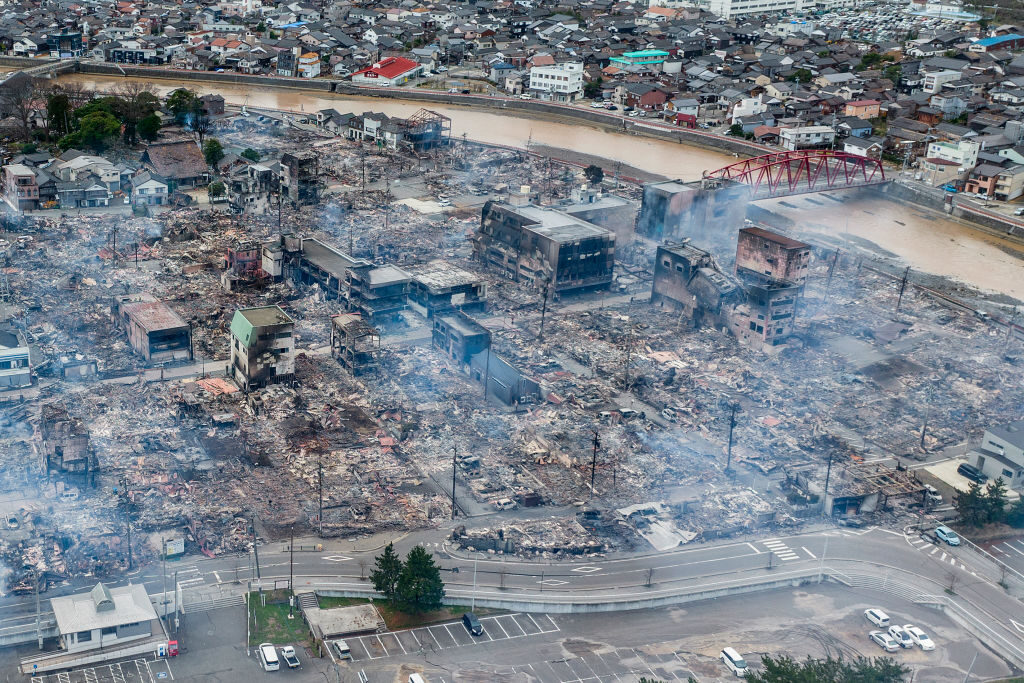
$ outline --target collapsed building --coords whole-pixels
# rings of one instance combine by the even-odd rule
[[[115,298],[113,314],[118,325],[123,328],[132,347],[149,363],[157,363],[188,360],[193,358],[191,326],[168,306],[149,294],[122,296]]]
[[[607,288],[612,282],[615,251],[615,234],[611,231],[575,217],[560,210],[523,203],[511,198],[509,203],[489,201],[484,205],[480,226],[473,237],[474,255],[488,266],[493,267],[510,279],[537,288],[548,288],[555,293]]]
[[[281,156],[279,181],[281,193],[289,199],[293,206],[305,204],[314,204],[318,202],[324,186],[320,176],[320,156],[315,150],[287,152]],[[263,181],[256,181],[258,185]]]
[[[739,230],[735,263],[735,275],[724,273],[711,253],[687,243],[661,245],[657,250],[651,303],[680,312],[680,324],[684,319],[692,328],[705,325],[728,331],[749,346],[766,349],[784,344],[794,331],[797,303],[802,294],[810,262],[810,245],[757,227]]]
[[[230,248],[225,255],[224,270],[221,277],[222,285],[227,293],[241,288],[250,287],[260,287],[266,284],[268,277],[262,266],[262,246],[257,240],[241,240]]]
[[[97,468],[96,457],[90,446],[90,434],[81,418],[72,417],[63,403],[49,403],[43,405],[41,409],[38,436],[39,448],[42,455],[44,469],[48,475],[53,472],[86,475]]]
[[[434,260],[427,263],[404,268],[411,276],[409,295],[410,307],[425,318],[432,318],[436,315],[456,309],[464,311],[485,310],[487,303],[487,283],[475,274],[441,260]]]
[[[342,313],[331,317],[331,340],[330,344],[332,356],[347,370],[354,376],[376,372],[380,365],[381,345],[379,332],[365,321],[360,314]]]

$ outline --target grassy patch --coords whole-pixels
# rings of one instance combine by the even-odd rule
[[[271,593],[267,593],[267,605],[261,605],[259,593],[253,592],[249,594],[250,606],[250,645],[257,645],[264,642],[269,642],[279,645],[288,643],[311,644],[311,637],[307,626],[297,608],[293,612],[293,618],[289,620],[289,606],[286,602],[282,604],[272,604],[272,600],[280,598]]]
[[[385,622],[389,630],[396,630],[420,627],[426,625],[449,621],[460,618],[464,612],[470,611],[469,606],[445,606],[438,610],[419,613],[407,613],[399,610],[386,601],[376,599],[335,597],[319,597],[319,604],[322,609],[355,605],[370,602],[375,605]],[[474,612],[479,616],[484,616],[507,613],[505,610],[477,607]]]

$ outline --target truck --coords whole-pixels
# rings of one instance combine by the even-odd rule
[[[302,667],[297,656],[295,648],[289,645],[290,646],[285,646],[280,649],[281,656],[284,660],[288,668],[292,669]]]

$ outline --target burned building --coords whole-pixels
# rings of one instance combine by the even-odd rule
[[[526,204],[519,205],[489,201],[483,207],[481,224],[473,238],[474,255],[489,266],[500,270],[511,279],[524,282],[539,288],[548,286],[556,293],[605,288],[612,282],[615,247],[615,236],[613,232],[555,209]]]
[[[57,402],[42,405],[38,435],[40,449],[43,459],[43,465],[47,473],[56,472],[84,474],[96,467],[95,458],[90,449],[90,435],[81,419],[71,417],[65,405]]]
[[[287,152],[282,155],[280,162],[280,192],[289,198],[293,205],[314,204],[319,201],[323,185],[320,178],[319,155],[316,151],[305,151],[301,152]]]
[[[602,194],[598,189],[583,187],[573,191],[571,201],[558,206],[558,209],[572,216],[614,232],[618,243],[628,244],[633,234],[635,227],[637,207],[634,201],[609,194]]]
[[[449,145],[451,136],[451,119],[432,110],[420,109],[407,119],[391,119],[397,128],[399,144],[415,153],[425,152],[440,147]]]
[[[0,330],[0,390],[12,388],[26,387],[32,385],[31,351],[26,336],[21,331],[9,326],[2,326]]]
[[[188,360],[193,358],[191,327],[167,305],[146,294],[119,297],[115,300],[114,315],[118,325],[124,329],[132,347],[149,363],[157,363]]]
[[[458,363],[463,366],[469,366],[471,357],[490,347],[490,332],[480,324],[464,313],[457,311],[453,313],[435,317],[433,325],[432,338],[433,346]]]
[[[735,309],[733,317],[733,332],[735,336],[751,346],[772,347],[784,343],[793,331],[795,319],[796,303],[802,291],[802,286],[782,281],[775,281],[759,284],[747,283],[745,287],[746,297],[745,303]]]
[[[266,284],[268,277],[262,266],[262,245],[255,241],[240,241],[227,250],[224,261],[225,269],[221,277],[222,285],[226,291],[230,292],[245,287],[259,287]]]
[[[679,323],[692,327],[707,325],[721,327],[726,325],[726,312],[743,300],[743,294],[738,282],[721,272],[710,253],[686,243],[658,246],[651,297],[651,302],[661,308],[679,312]]]
[[[267,306],[236,310],[230,326],[231,344],[230,370],[232,379],[241,387],[246,390],[285,380],[294,376],[295,370],[294,322],[279,306]]]
[[[331,355],[354,376],[372,373],[379,369],[381,348],[379,332],[365,321],[360,314],[344,313],[333,316],[331,320]]]
[[[736,243],[736,228],[743,225],[751,192],[747,186],[734,181],[715,179],[705,179],[692,182],[670,181],[648,183],[644,185],[642,202],[636,225],[638,234],[660,241],[689,239],[720,254],[732,254]]]
[[[810,262],[810,245],[757,227],[748,227],[739,231],[736,255],[736,272],[741,278],[755,282],[766,282],[781,281],[801,285],[805,283]]]
[[[441,260],[434,260],[425,264],[405,268],[411,275],[409,294],[409,303],[411,308],[425,317],[431,318],[438,314],[456,309],[466,311],[486,309],[487,284],[475,274]]]
[[[377,266],[366,260],[354,258],[326,244],[314,239],[300,239],[297,252],[289,252],[289,239],[282,239],[283,249],[281,253],[282,267],[287,275],[300,282],[318,284],[328,297],[344,300],[348,312],[359,312],[375,324],[389,321],[408,307],[408,295],[411,276],[403,270],[395,266]],[[264,249],[265,260],[268,252]]]

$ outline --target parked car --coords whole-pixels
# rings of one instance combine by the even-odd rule
[[[742,677],[746,676],[749,670],[747,664],[740,654],[736,650],[731,647],[726,647],[721,651],[720,656],[723,662],[736,677]]]
[[[915,647],[915,643],[908,633],[900,626],[896,625],[891,625],[888,630],[888,634],[899,644],[901,648],[907,649]]]
[[[960,541],[959,536],[951,529],[943,525],[936,528],[935,532],[935,537],[939,540],[944,542],[951,546],[960,546]]]
[[[925,484],[924,487],[925,497],[929,502],[936,503],[942,503],[943,499],[939,491],[929,484]]]
[[[968,463],[961,463],[957,469],[957,472],[966,478],[971,480],[980,484],[986,483],[989,477],[976,467]]]
[[[529,100],[532,99],[531,95],[527,94],[521,94],[520,96],[519,94],[519,99],[525,100]]]
[[[889,616],[881,610],[877,608],[868,608],[864,613],[866,618],[872,623],[882,628],[887,628],[890,624]]]
[[[17,517],[13,515],[8,515],[6,518],[6,523],[8,528],[12,530],[16,530],[21,526]]]
[[[611,104],[606,107],[606,109],[610,111],[614,111],[618,110],[618,108],[615,104]]]
[[[301,664],[298,658],[294,646],[285,646],[280,649],[281,656],[284,660],[288,668],[300,668]]]
[[[1024,215],[1024,208],[1019,208],[1014,211],[1014,215],[1016,216],[1020,216]]]
[[[903,626],[903,629],[916,644],[924,651],[931,651],[935,649],[935,644],[923,630],[913,625],[908,624]]]
[[[352,656],[351,651],[345,640],[339,639],[331,642],[331,644],[340,660],[351,660]]]
[[[464,625],[472,636],[479,636],[483,635],[484,630],[482,625],[478,618],[471,611],[463,614],[462,620]]]
[[[900,646],[888,633],[881,631],[871,631],[869,634],[869,638],[887,652],[894,652],[899,650]]]

